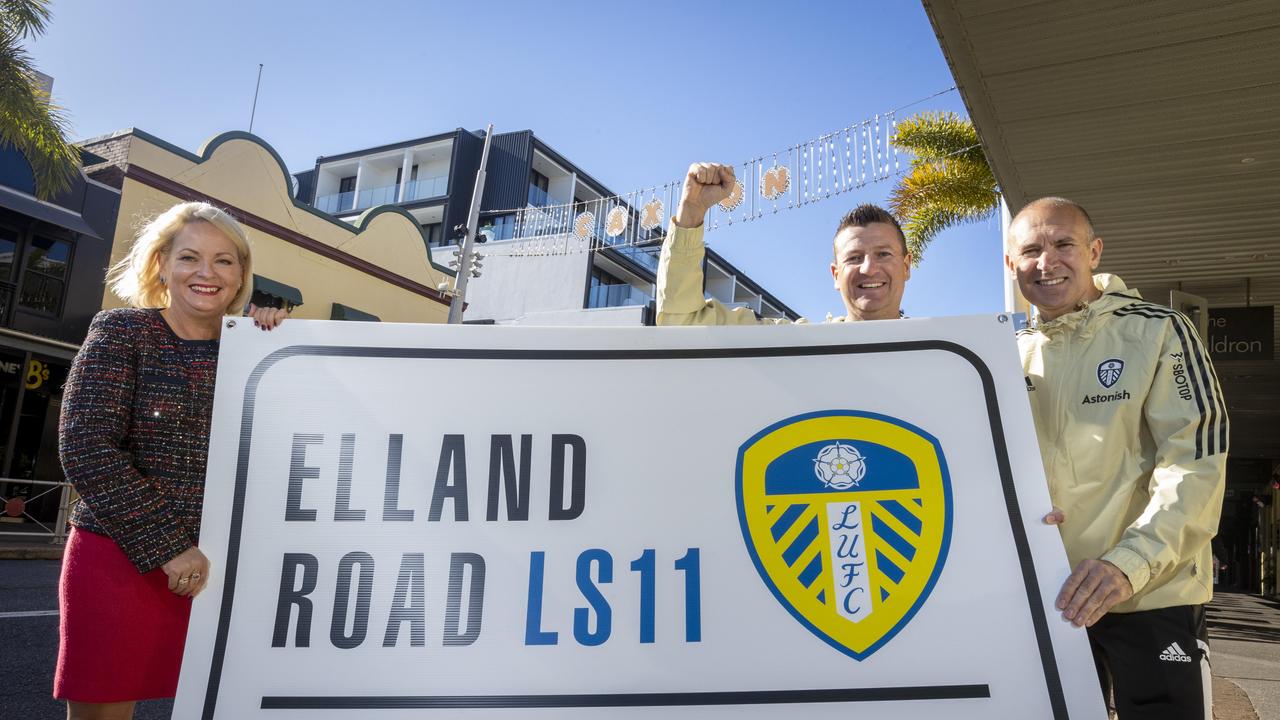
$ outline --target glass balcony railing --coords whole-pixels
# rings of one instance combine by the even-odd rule
[[[320,210],[332,214],[337,214],[349,211],[354,208],[355,191],[349,191],[318,197],[315,203],[315,207]]]
[[[652,299],[649,294],[628,284],[619,284],[615,285],[596,285],[589,289],[587,308],[621,307],[647,305]]]
[[[659,253],[660,249],[656,247],[638,247],[630,245],[621,245],[617,246],[613,246],[612,249],[634,261],[644,267],[656,273],[659,262]]]
[[[358,190],[355,209],[360,210],[380,205],[397,203],[400,188],[399,184],[389,185]]]
[[[337,214],[382,205],[400,202],[400,184],[394,184],[378,187],[361,189],[358,193],[353,191],[339,193],[318,197],[315,203],[316,209],[333,214]],[[403,202],[447,196],[448,186],[448,176],[439,176],[410,181],[405,189]]]
[[[552,202],[547,191],[530,184],[528,192],[528,204],[537,207],[546,207],[552,204]]]
[[[447,175],[409,181],[405,191],[404,202],[446,196],[448,192],[448,179]]]

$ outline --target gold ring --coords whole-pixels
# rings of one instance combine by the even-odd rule
[[[192,580],[197,580],[201,578],[203,576],[199,573],[193,573],[193,574],[189,576]]]
[[[189,582],[191,578],[187,577],[180,577],[178,581],[179,584],[184,584]]]

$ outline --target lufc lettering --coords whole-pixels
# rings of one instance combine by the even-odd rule
[[[860,504],[856,502],[827,503],[828,520],[832,523],[829,538],[832,554],[839,566],[837,577],[837,592],[841,598],[837,610],[844,617],[855,622],[862,620],[870,611],[870,577],[866,568],[865,545],[862,528],[863,518]]]
[[[483,626],[487,562],[478,552],[450,552],[447,569],[429,571],[425,552],[402,552],[394,581],[378,580],[373,554],[358,550],[343,554],[336,567],[329,640],[333,648],[354,649],[367,642],[370,622],[386,620],[381,646],[396,647],[407,624],[409,646],[426,646],[426,586],[428,578],[442,578],[447,589],[440,645],[444,647],[472,645],[480,638]],[[295,433],[292,440],[283,514],[286,522],[318,522],[319,508],[307,506],[304,497],[317,497],[322,475],[333,478],[333,522],[409,523],[422,520],[421,508],[403,507],[401,467],[405,440],[402,434],[387,435],[385,474],[381,479],[383,501],[381,511],[353,506],[355,434],[339,436],[336,472],[310,463],[307,451],[332,441],[321,434]],[[504,505],[506,522],[527,522],[530,518],[533,435],[514,435],[490,435],[485,522],[496,522]],[[323,570],[316,554],[292,551],[283,555],[271,647],[311,647],[316,602],[313,598]],[[583,646],[598,646],[611,639],[615,606],[602,588],[614,582],[614,556],[602,548],[587,548],[574,561],[576,587],[585,605],[572,609],[572,640]],[[547,472],[548,522],[573,522],[586,510],[586,442],[579,434],[552,434]],[[446,503],[453,523],[470,521],[466,437],[460,434],[443,435],[425,519],[431,523],[446,521]],[[524,645],[558,645],[561,637],[553,619],[544,618],[544,580],[550,559],[545,549],[529,551]],[[639,631],[634,639],[641,644],[655,643],[659,556],[655,548],[644,548],[627,566],[638,578],[638,599]],[[690,548],[670,566],[683,577],[683,583],[661,582],[662,587],[683,587],[684,642],[701,642],[700,550]],[[391,594],[389,609],[374,617],[373,608],[388,606],[374,601],[376,589]]]

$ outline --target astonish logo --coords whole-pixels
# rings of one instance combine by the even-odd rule
[[[807,629],[842,652],[858,660],[868,657],[901,630],[922,606],[941,573],[949,545],[952,517],[950,481],[939,442],[923,431],[898,419],[878,414],[841,410],[806,414],[786,419],[761,431],[740,447],[737,468],[737,505],[745,542],[761,578],[779,601]]]
[[[1131,398],[1130,393],[1126,390],[1104,395],[1102,394],[1086,395],[1082,401],[1081,405],[1090,404],[1106,403],[1121,400],[1127,400]]]

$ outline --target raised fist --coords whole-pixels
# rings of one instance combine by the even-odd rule
[[[728,197],[734,188],[735,176],[732,166],[713,163],[700,162],[691,165],[684,182],[681,199],[674,220],[677,225],[684,227],[696,227],[702,224],[706,212],[714,205]]]

